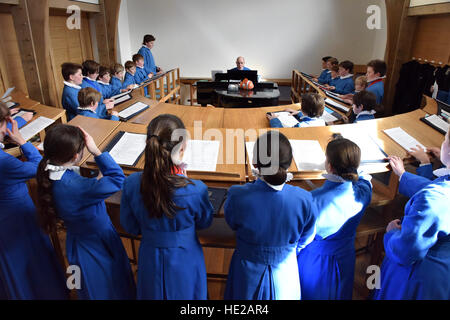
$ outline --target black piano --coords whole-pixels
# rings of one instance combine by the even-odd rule
[[[199,81],[196,83],[197,91],[197,102],[203,106],[210,104],[217,107],[234,108],[243,108],[256,107],[275,106],[279,104],[280,93],[277,84],[272,82],[258,82],[257,71],[239,70],[228,70],[228,73],[216,73],[214,81]],[[246,78],[250,80],[254,83],[254,90],[228,90],[230,84],[238,86],[240,81]]]

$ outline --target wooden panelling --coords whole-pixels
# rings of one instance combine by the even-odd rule
[[[423,16],[418,18],[415,36],[413,41],[414,45],[411,53],[411,57],[421,58],[423,60],[434,61],[437,63],[441,62],[444,64],[450,63],[450,14],[441,15]]]
[[[13,20],[11,13],[0,13],[0,72],[3,84],[1,85],[7,88],[13,86],[23,92],[28,93],[28,92],[23,69],[15,30]],[[0,88],[3,92],[2,86]]]
[[[442,4],[424,5],[425,6],[412,7],[408,9],[408,15],[410,16],[423,15],[430,15],[443,14],[450,13],[450,3],[440,3]]]
[[[68,29],[66,25],[67,15],[60,15],[52,11],[52,14],[49,19],[52,57],[53,63],[53,75],[55,80],[58,99],[57,106],[61,106],[60,103],[63,87],[63,80],[61,73],[61,64],[65,62],[71,62],[81,64],[84,60],[93,59],[92,46],[90,32],[88,15],[86,13],[82,13],[81,27],[80,31],[76,29],[72,30]]]

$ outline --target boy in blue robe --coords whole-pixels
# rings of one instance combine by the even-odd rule
[[[127,86],[124,86],[123,84],[125,72],[125,68],[120,64],[115,64],[111,70],[112,74],[110,83],[112,87],[112,90],[117,91],[119,89],[120,93],[128,91],[134,88],[134,84],[131,84]]]
[[[128,86],[136,87],[137,85],[136,81],[134,76],[136,72],[136,66],[134,62],[132,61],[127,61],[125,64],[125,69],[126,71],[124,81],[122,87],[130,87]]]
[[[353,77],[353,73],[352,75],[354,64],[350,61],[347,60],[340,63],[338,69],[339,67],[339,78],[335,81],[331,83],[329,89],[336,93],[343,95],[353,93],[355,89],[354,84]]]
[[[69,121],[77,115],[78,103],[78,93],[81,88],[81,85],[83,81],[82,66],[78,64],[70,63],[65,63],[61,65],[62,70],[62,74],[64,81],[64,86],[62,96],[62,107],[66,110],[67,120]]]
[[[140,54],[144,57],[145,65],[144,64],[145,71],[148,76],[150,73],[154,75],[164,72],[161,68],[156,66],[153,55],[151,51],[154,45],[155,40],[156,40],[154,36],[152,35],[145,35],[143,41],[143,45],[138,52]]]
[[[97,81],[101,88],[101,95],[106,98],[110,98],[120,93],[121,92],[121,88],[114,87],[110,84],[111,80],[111,78],[110,69],[106,67],[102,66],[99,69],[98,81],[97,79]]]
[[[331,56],[327,56],[322,58],[322,70],[319,76],[320,77],[313,78],[313,80],[320,83],[324,83],[328,77],[329,71],[327,67],[327,63],[328,59],[332,58]]]
[[[107,117],[102,117],[96,113],[101,97],[100,93],[94,89],[89,87],[87,87],[80,90],[78,96],[79,105],[78,110],[78,114],[83,116],[100,119],[103,119],[119,121],[118,112],[113,110],[110,115],[105,116]]]
[[[36,176],[37,167],[42,158],[38,150],[30,143],[25,141],[21,135],[16,121],[10,118],[10,111],[4,104],[0,103],[0,227],[0,300],[19,300],[68,299],[68,293],[63,269],[57,260],[54,250],[47,235],[38,227],[35,206],[29,194],[26,182]],[[7,133],[12,141],[20,146],[21,151],[28,161],[21,161],[3,151],[3,140]],[[7,128],[7,123],[11,125],[11,129]]]
[[[368,84],[366,90],[372,92],[376,95],[376,103],[381,104],[383,100],[384,94],[384,85],[383,80],[386,74],[387,67],[385,62],[381,60],[373,60],[368,63],[367,67],[367,71],[366,75]]]
[[[307,93],[302,96],[301,110],[295,110],[287,108],[284,112],[289,112],[293,116],[300,122],[293,127],[309,127],[324,126],[326,125],[325,121],[321,118],[323,114],[325,106],[325,102],[323,97],[316,93]],[[275,112],[266,114],[266,116],[270,122],[270,128],[282,128],[283,124],[278,117],[278,114]]]
[[[371,92],[365,90],[355,94],[353,97],[353,112],[356,116],[353,122],[357,122],[367,120],[371,120],[375,119],[374,115],[376,106],[377,106],[376,99],[376,95]]]
[[[410,198],[405,207],[405,214],[402,221],[396,219],[388,224],[384,238],[384,246],[386,255],[382,265],[380,289],[375,290],[374,299],[401,300],[450,300],[450,211],[449,207],[450,189],[450,139],[448,131],[441,147],[441,161],[446,167],[434,173],[440,177],[433,181],[423,177],[415,175],[405,171],[402,160],[398,157],[393,156],[389,157],[390,164],[395,174],[399,176],[399,192]]]
[[[62,219],[67,230],[66,243],[66,253],[69,264],[78,266],[81,273],[81,288],[76,289],[79,300],[126,300],[135,298],[135,285],[129,261],[121,240],[107,213],[104,200],[121,190],[125,177],[121,168],[107,152],[101,153],[92,137],[80,128],[68,125],[56,125],[47,132],[44,142],[44,158],[39,167],[37,175],[40,207],[38,212],[46,230],[51,229],[58,219]],[[101,173],[102,179],[80,177],[78,164],[83,155],[84,147],[93,155]]]
[[[139,54],[135,54],[132,58],[134,63],[136,67],[136,71],[134,75],[135,81],[138,85],[150,79],[153,75],[152,73],[148,74],[146,74],[144,66],[144,58],[143,56]],[[144,88],[145,93],[146,97],[148,95],[148,91],[147,87]]]
[[[292,148],[287,138],[277,131],[270,131],[258,138],[254,148],[254,157],[253,162],[257,170],[258,180],[241,186],[236,185],[229,188],[225,206],[225,218],[228,224],[236,233],[237,242],[230,266],[225,293],[225,299],[246,300],[297,300],[301,298],[297,261],[297,250],[301,250],[314,238],[315,220],[317,210],[310,193],[300,188],[286,184],[292,177],[287,171],[292,161]],[[272,153],[272,143],[277,143],[278,148]],[[260,155],[264,155],[267,159],[261,160]]]
[[[316,223],[316,235],[314,241],[301,251],[298,256],[299,273],[302,293],[302,298],[308,300],[352,300],[355,260],[355,249],[354,245],[356,230],[366,208],[370,203],[372,195],[371,175],[358,175],[357,170],[360,164],[361,154],[360,148],[350,140],[344,139],[339,135],[335,135],[333,140],[329,143],[326,149],[326,181],[323,186],[312,191],[313,199],[317,206],[318,212]]]
[[[125,182],[122,193],[120,219],[121,224],[128,233],[143,236],[139,249],[137,299],[168,300],[207,300],[207,279],[203,251],[196,234],[196,230],[210,227],[213,217],[213,208],[209,199],[207,186],[199,180],[187,179],[182,160],[187,144],[187,136],[183,135],[178,139],[172,141],[172,133],[184,131],[185,127],[181,120],[173,115],[164,114],[153,119],[148,126],[144,171],[130,175]]]
[[[331,71],[333,66],[338,66],[339,64],[339,63],[337,59],[332,57],[327,60],[327,64],[326,62],[328,72],[324,74],[324,75],[322,79],[318,78],[316,82],[317,82],[324,85],[329,84],[331,79]],[[315,78],[314,80],[316,80]]]
[[[98,79],[99,73],[100,65],[96,62],[92,60],[87,60],[82,63],[83,71],[83,81],[81,85],[82,88],[90,87],[96,90],[101,93],[102,91],[101,85],[97,81],[97,77]],[[107,117],[107,110],[114,108],[114,100],[103,96],[102,97],[96,112],[102,118]]]

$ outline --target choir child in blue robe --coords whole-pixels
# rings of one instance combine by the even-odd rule
[[[300,281],[298,274],[297,251],[303,248],[313,240],[317,210],[311,194],[303,189],[285,183],[293,176],[287,171],[292,161],[292,149],[288,139],[282,134],[277,131],[269,131],[258,138],[255,144],[253,162],[256,169],[255,174],[259,177],[256,181],[240,186],[236,185],[229,188],[225,206],[225,218],[231,229],[235,231],[237,244],[230,265],[225,293],[225,299],[248,300],[297,300],[301,298]]]
[[[102,117],[96,113],[101,97],[100,93],[91,87],[87,87],[80,90],[78,96],[79,105],[78,110],[78,114],[83,116],[100,119],[103,119],[119,121],[118,111],[111,111],[111,115],[107,115],[104,117]]]
[[[92,60],[87,60],[82,63],[83,70],[82,68],[83,76],[83,81],[81,85],[82,88],[90,87],[96,90],[101,93],[102,91],[101,85],[97,81],[99,74],[100,64]],[[107,116],[107,110],[114,108],[114,100],[110,98],[107,98],[103,95],[96,112],[102,118]]]
[[[353,95],[361,91],[366,90],[367,86],[367,77],[365,76],[360,76],[355,79],[355,90],[351,93],[343,95],[339,95],[339,97],[345,101],[347,103],[351,105],[353,104]],[[352,122],[354,121],[349,121]]]
[[[181,162],[187,143],[187,138],[183,122],[175,115],[163,114],[152,120],[148,127],[144,171],[130,175],[125,182],[122,193],[120,218],[121,224],[128,233],[142,236],[139,250],[137,295],[138,299],[164,300],[169,299],[194,300],[207,299],[207,278],[203,252],[195,231],[209,227],[213,217],[213,208],[209,200],[207,185],[200,181],[187,178]]]
[[[132,58],[133,62],[134,62],[136,67],[136,71],[134,75],[135,81],[138,85],[150,79],[153,75],[152,73],[148,74],[146,72],[144,66],[144,58],[143,56],[139,54],[135,54]],[[148,95],[148,91],[146,87],[145,88],[145,93],[146,97]]]
[[[106,67],[100,65],[98,79],[97,81],[99,84],[101,88],[101,95],[106,98],[110,98],[116,95],[121,93],[121,89],[119,88],[115,88],[110,84],[111,78],[110,69]]]
[[[325,85],[325,88],[329,90],[332,88],[334,89],[337,84],[339,80],[339,67],[334,65],[331,68],[330,77],[328,80],[328,84]]]
[[[69,121],[77,115],[78,103],[78,93],[81,88],[81,85],[83,81],[82,66],[78,64],[70,63],[65,63],[61,65],[62,70],[62,74],[64,81],[64,86],[62,96],[62,107],[66,110],[67,120]]]
[[[374,114],[377,106],[376,99],[376,95],[371,92],[365,90],[355,94],[353,97],[353,112],[356,116],[354,122],[356,122],[375,119]]]
[[[381,104],[383,100],[384,94],[384,84],[383,80],[386,74],[387,67],[385,62],[381,60],[373,60],[368,63],[367,67],[367,71],[366,75],[368,84],[366,90],[372,92],[376,95],[376,103]]]
[[[384,238],[384,247],[386,254],[381,269],[380,287],[374,294],[374,299],[401,300],[450,300],[450,210],[449,206],[450,190],[450,139],[448,131],[441,147],[441,161],[446,167],[435,173],[440,177],[433,181],[432,180],[406,172],[401,159],[393,156],[389,158],[394,172],[400,177],[399,192],[410,198],[405,207],[405,214],[402,221],[396,219],[388,224]]]
[[[330,83],[331,77],[331,71],[333,66],[337,66],[339,65],[339,61],[335,58],[332,57],[327,60],[327,66],[328,72],[324,77],[323,79],[317,79],[319,83],[325,85]]]
[[[0,223],[0,300],[11,299],[25,299],[29,300],[40,299],[68,299],[68,293],[63,269],[57,259],[49,238],[41,230],[38,224],[35,206],[28,192],[26,181],[35,177],[38,165],[42,157],[34,146],[24,140],[19,131],[17,122],[10,118],[10,112],[5,104],[0,102]],[[6,135],[9,135],[10,140],[19,145],[22,152],[28,161],[23,162],[3,151],[3,140]],[[11,124],[11,129],[7,128],[7,123]]]
[[[67,230],[66,241],[66,254],[69,264],[79,267],[81,287],[76,290],[79,299],[105,300],[116,299],[135,299],[135,286],[129,260],[120,238],[107,213],[104,200],[120,190],[123,184],[125,177],[121,168],[107,152],[101,153],[97,147],[92,137],[80,128],[68,125],[56,125],[47,132],[44,142],[44,157],[39,165],[37,174],[39,207],[38,212],[45,230],[52,230],[58,218],[62,220]],[[79,168],[75,166],[83,156],[84,147],[93,155],[103,178],[86,178],[79,175]]]
[[[302,95],[301,110],[294,110],[289,108],[285,109],[285,112],[289,112],[293,116],[300,122],[293,127],[311,127],[324,126],[326,125],[325,121],[321,118],[323,114],[325,106],[325,102],[323,97],[316,93],[307,93]],[[272,113],[267,113],[266,116],[270,122],[270,128],[282,128],[283,126],[282,122],[280,121],[276,112]]]
[[[240,56],[236,59],[236,67],[231,69],[233,71],[242,70],[249,71],[252,70],[246,67],[245,66],[245,61],[244,57]]]
[[[359,166],[361,157],[361,150],[356,144],[336,134],[326,149],[326,181],[323,186],[312,191],[313,198],[318,210],[318,215],[316,221],[316,235],[313,242],[299,252],[298,261],[302,298],[308,300],[352,300],[355,260],[355,249],[354,245],[357,226],[371,200],[372,194],[371,175],[358,175],[357,170]]]
[[[330,84],[330,90],[338,94],[342,94],[343,95],[353,93],[355,89],[353,78],[353,72],[354,64],[350,61],[346,60],[339,64],[339,78],[334,82]]]
[[[329,72],[329,71],[327,67],[327,60],[331,58],[331,56],[326,56],[322,58],[322,70],[319,76],[320,77],[317,77],[313,78],[313,80],[320,83],[324,83],[324,80],[325,82],[328,76]]]
[[[152,35],[145,35],[143,39],[143,45],[138,52],[140,54],[144,57],[145,65],[144,64],[145,71],[147,75],[151,73],[154,75],[164,72],[161,68],[156,66],[154,58],[152,53],[151,50],[153,48],[156,38]]]
[[[125,64],[125,69],[126,71],[124,81],[122,87],[129,87],[129,86],[133,87],[133,88],[137,86],[134,75],[135,75],[136,71],[136,66],[134,62],[132,61],[127,61]]]
[[[111,70],[112,74],[110,83],[113,89],[114,90],[118,90],[121,92],[120,93],[128,91],[134,88],[134,85],[132,84],[127,87],[125,86],[124,88],[123,84],[125,72],[125,68],[120,64],[115,64]]]

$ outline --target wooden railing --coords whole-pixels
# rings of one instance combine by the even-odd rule
[[[155,79],[150,81],[145,85],[140,88],[142,96],[146,96],[145,92],[147,88],[147,95],[150,99],[155,100],[162,102],[167,102],[175,104],[179,104],[181,100],[180,93],[180,72],[178,67],[174,69],[170,70],[159,76],[155,76]]]

